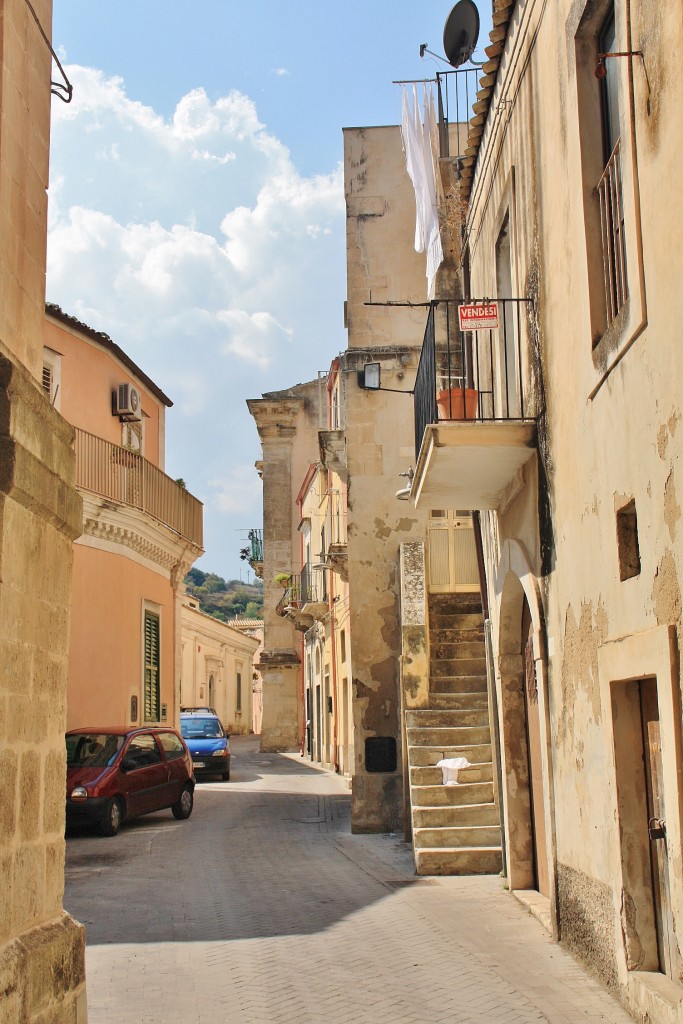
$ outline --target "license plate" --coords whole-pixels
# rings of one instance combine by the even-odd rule
[[[202,762],[193,762],[193,768],[204,768],[206,763]]]

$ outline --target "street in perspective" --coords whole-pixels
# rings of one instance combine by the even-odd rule
[[[399,834],[351,835],[350,796],[346,781],[293,754],[261,754],[258,736],[233,737],[231,782],[205,781],[197,785],[193,815],[183,822],[166,810],[131,822],[111,839],[83,830],[67,838],[65,908],[85,925],[89,1024],[348,1024],[364,1022],[395,1024],[478,1024],[547,1022],[551,1024],[625,1024],[632,1019],[617,1001],[547,934],[545,928],[505,888],[501,877],[416,877],[410,845]]]

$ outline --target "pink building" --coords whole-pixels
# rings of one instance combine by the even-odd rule
[[[67,728],[95,725],[129,725],[163,721],[175,724],[179,713],[180,641],[181,600],[178,587],[193,562],[202,554],[202,505],[186,489],[164,473],[165,412],[173,403],[110,338],[62,312],[58,305],[46,307],[42,385],[56,409],[76,428],[76,482],[83,501],[83,534],[74,544],[73,595],[67,701]]]

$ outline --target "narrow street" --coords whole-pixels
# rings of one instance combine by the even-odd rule
[[[235,737],[231,782],[198,783],[193,816],[183,823],[166,811],[135,821],[110,840],[83,834],[67,838],[65,908],[87,926],[87,983],[90,1024],[358,1024],[401,1024],[526,1022],[627,1024],[632,1018],[558,946],[551,942],[541,925],[503,889],[500,877],[416,879],[409,847],[396,836],[351,836],[349,790],[340,778],[312,768],[294,755],[260,755],[255,737]]]

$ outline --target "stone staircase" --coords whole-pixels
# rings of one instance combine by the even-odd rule
[[[498,873],[502,867],[501,838],[498,809],[494,801],[492,754],[488,706],[483,618],[479,594],[429,595],[430,665],[430,696],[428,709],[406,711],[406,722],[414,851],[417,875],[442,875]],[[473,767],[461,771],[456,787],[443,785],[441,768],[434,767],[441,758],[466,757]]]

